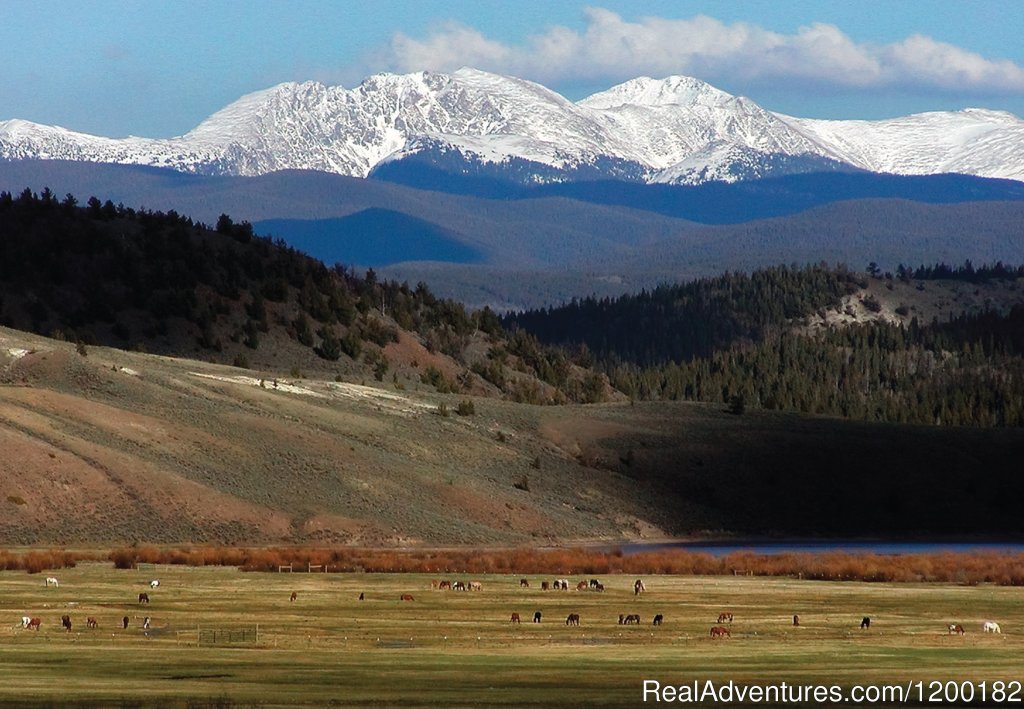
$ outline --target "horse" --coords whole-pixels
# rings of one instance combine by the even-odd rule
[[[413,595],[409,594],[402,594],[400,598],[401,601],[414,601],[414,599]]]
[[[125,615],[122,619],[123,629],[127,629],[129,625],[129,617]]]
[[[470,591],[482,591],[482,586],[481,582],[475,581],[469,581],[468,587]]]
[[[730,631],[726,628],[722,626],[713,626],[710,630],[710,637],[714,639],[715,638],[719,638],[730,637]]]
[[[959,635],[965,635],[965,630],[963,626],[959,624],[948,624],[948,634],[956,633]]]
[[[143,625],[143,629],[149,630],[150,626],[151,620],[149,616],[144,617]]]
[[[433,590],[437,590],[440,583],[436,580],[431,580],[431,589]]]
[[[44,585],[48,587],[48,586],[52,585],[55,587],[59,587],[59,581],[54,577],[46,577]]]
[[[72,623],[69,615],[64,614],[61,618],[61,623],[62,627],[66,629],[70,633],[72,629]]]
[[[34,617],[29,619],[29,620],[25,627],[27,629],[33,629],[37,631],[39,630],[41,623],[41,619]]]
[[[518,612],[513,612],[511,615],[510,622],[520,624],[521,622],[520,616]]]
[[[868,629],[870,628],[870,624],[871,622],[869,617],[863,617],[860,626],[861,629]]]
[[[601,585],[598,580],[599,579],[591,579],[590,578],[589,583],[590,588],[596,589]]]
[[[799,615],[794,614],[793,619],[793,626],[796,627],[800,625],[800,620]]]
[[[634,595],[638,595],[646,590],[642,580],[636,579],[634,586]]]
[[[32,620],[31,617],[25,616],[24,615],[21,619],[21,626],[23,629],[27,628],[31,620]]]
[[[579,626],[580,622],[580,618],[579,614],[572,613],[567,616],[566,625],[572,625]]]
[[[662,625],[663,621],[663,615],[661,614],[656,614],[654,617],[653,621],[653,625],[658,626]]]
[[[358,599],[360,601],[364,601],[365,599],[364,592],[360,592]]]
[[[624,624],[640,624],[640,616],[636,614],[628,614],[624,620]]]
[[[589,587],[587,581],[581,581],[576,585],[576,590],[579,591],[585,590]]]
[[[452,585],[451,581],[445,580],[441,580],[438,585],[439,590],[452,590]]]
[[[466,587],[464,581],[455,581],[452,585],[452,590],[459,591],[466,591]]]
[[[529,583],[528,579],[524,578],[520,578],[520,587],[523,588],[529,588]]]
[[[618,621],[619,626],[624,624],[624,618],[625,618],[624,614],[619,614]]]
[[[536,611],[533,617],[533,622],[536,623],[540,623],[541,621],[542,615],[541,611]]]
[[[719,614],[717,621],[720,624],[726,622],[733,623],[733,614],[730,612],[723,612]]]
[[[986,621],[983,625],[983,632],[990,633],[1001,634],[1001,629],[998,623],[993,621]]]
[[[593,587],[596,591],[601,592],[603,592],[605,589],[604,585],[600,583]]]
[[[557,579],[556,582],[556,589],[567,590],[569,589],[569,581],[566,579]]]
[[[160,581],[156,579],[155,579],[151,581],[150,582],[150,588],[154,589],[160,586]]]
[[[98,623],[95,617],[88,617],[86,622],[88,628],[98,628]]]
[[[548,581],[542,581],[541,586],[541,590],[543,591],[547,591],[550,589],[550,585]]]
[[[140,604],[144,603],[148,604],[150,601],[148,594],[143,592],[138,595],[138,603]]]
[[[290,595],[290,602],[293,602],[297,600],[297,592],[293,591]]]

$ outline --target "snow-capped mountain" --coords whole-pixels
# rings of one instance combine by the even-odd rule
[[[906,174],[950,172],[1024,180],[1024,120],[1007,113],[974,109],[948,113],[929,113],[882,121],[826,121],[795,118],[769,112],[747,98],[732,96],[692,77],[636,78],[575,103],[534,82],[468,69],[450,73],[376,74],[352,90],[313,82],[283,84],[242,97],[182,136],[168,139],[104,138],[18,120],[0,121],[0,159],[53,159],[150,165],[203,174],[256,175],[283,169],[311,169],[364,178],[383,163],[391,169],[406,160],[435,163],[447,171],[482,173],[522,182],[606,178],[681,183],[751,179],[788,172],[858,169]]]

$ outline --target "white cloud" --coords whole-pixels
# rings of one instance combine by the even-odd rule
[[[507,45],[455,21],[436,27],[422,40],[398,33],[379,59],[394,71],[436,70],[451,71],[465,65],[553,84],[565,81],[621,80],[641,75],[691,74],[706,79],[731,79],[737,81],[784,81],[854,89],[891,87],[1024,94],[1024,68],[1008,60],[991,60],[961,48],[918,35],[890,44],[857,43],[834,25],[818,23],[800,28],[795,34],[780,34],[743,21],[728,25],[708,16],[674,19],[648,17],[630,22],[608,9],[589,8],[585,11],[586,25],[582,31],[555,25],[517,45]]]

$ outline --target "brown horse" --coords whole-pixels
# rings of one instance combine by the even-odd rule
[[[799,615],[794,614],[793,619],[793,626],[796,627],[800,625],[800,620]]]
[[[519,613],[514,611],[511,615],[510,622],[519,624],[521,622]]]
[[[143,603],[149,603],[150,601],[148,594],[143,592],[138,595],[138,603],[142,604]]]
[[[624,623],[622,624],[640,624],[641,620],[639,614],[630,614],[625,616]]]
[[[36,617],[32,617],[28,622],[25,629],[35,629],[37,632],[39,629],[41,624],[41,620]]]
[[[528,579],[524,578],[520,578],[520,587],[523,588],[529,588],[529,583]]]
[[[415,600],[412,594],[402,594],[400,598],[401,601],[413,601]]]
[[[726,622],[733,623],[733,614],[730,612],[721,612],[716,622],[720,624]]]
[[[949,634],[955,633],[959,635],[965,635],[965,630],[963,626],[959,624],[948,624],[948,630]]]
[[[129,625],[129,617],[125,615],[122,619],[123,629],[127,629]]]
[[[548,591],[550,588],[550,583],[547,581],[542,581],[541,586],[542,591]]]
[[[656,614],[654,617],[653,621],[653,625],[659,626],[662,625],[663,621],[663,615],[661,614]]]
[[[290,595],[290,602],[293,602],[297,600],[297,592],[293,591]]]
[[[863,617],[860,626],[861,629],[869,629],[871,621],[869,617]]]
[[[644,585],[641,579],[636,579],[634,586],[634,595],[638,595],[642,593],[646,590]]]
[[[585,590],[589,587],[587,581],[583,580],[576,585],[576,590],[579,591]]]
[[[440,581],[438,586],[439,590],[451,590],[452,586],[451,581],[447,580]]]
[[[87,617],[87,628],[98,628],[98,623],[95,617]]]
[[[70,633],[72,629],[72,623],[69,615],[63,615],[61,618],[61,623],[62,627],[66,629]]]
[[[572,625],[579,626],[580,622],[580,618],[579,614],[572,613],[567,616],[566,625]]]
[[[728,629],[724,627],[720,626],[713,626],[710,631],[710,637],[714,639],[715,638],[719,638],[730,637],[730,633]]]

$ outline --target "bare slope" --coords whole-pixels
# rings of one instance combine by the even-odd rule
[[[72,345],[4,329],[0,342],[0,544],[144,541],[295,542],[371,545],[550,544],[585,539],[621,540],[705,532],[806,535],[1022,535],[1024,526],[1013,505],[1024,493],[1024,484],[1008,462],[1024,456],[1024,431],[869,425],[823,418],[758,412],[736,417],[709,405],[663,404],[540,407],[476,398],[474,416],[439,415],[439,403],[453,410],[459,399],[418,390],[291,378],[199,362],[93,347],[82,357]]]

